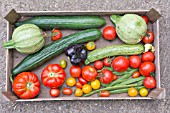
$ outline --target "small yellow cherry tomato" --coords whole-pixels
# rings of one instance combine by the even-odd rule
[[[141,88],[139,91],[140,96],[142,97],[146,97],[148,94],[148,90],[145,88]]]
[[[87,94],[91,92],[92,91],[92,87],[88,84],[84,84],[86,85],[83,85],[82,90],[85,94]]]
[[[63,69],[66,68],[67,64],[66,60],[62,59],[61,61],[60,59],[60,65]]]
[[[74,86],[76,83],[76,79],[72,77],[71,77],[66,80],[66,84],[69,86]]]
[[[87,50],[94,50],[96,48],[96,44],[93,42],[91,41],[87,43],[86,46]]]
[[[97,79],[93,81],[92,80],[91,84],[90,84],[93,89],[99,89],[100,87],[100,81]]]
[[[136,97],[138,94],[138,92],[136,88],[132,87],[128,89],[128,95],[131,97]]]
[[[83,94],[83,93],[82,89],[78,88],[76,88],[74,95],[77,97],[81,97]]]

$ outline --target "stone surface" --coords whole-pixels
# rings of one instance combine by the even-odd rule
[[[170,92],[169,88],[170,88],[169,84],[170,78],[169,74],[170,72],[170,37],[169,39],[170,33],[170,5],[170,1],[168,0],[132,0],[134,1],[126,0],[85,0],[58,0],[54,1],[50,0],[24,0],[26,1],[20,0],[0,0],[0,65],[0,91],[5,91],[5,51],[2,47],[2,42],[6,40],[6,21],[2,18],[13,8],[19,11],[56,11],[54,10],[63,11],[77,11],[81,10],[85,11],[96,10],[112,10],[149,9],[153,7],[161,10],[162,18],[160,18],[160,46],[161,82],[161,86],[166,89],[166,99],[162,100],[125,100],[103,101],[58,101],[36,102],[22,102],[24,103],[3,102],[3,98],[1,98],[0,109],[0,113],[7,112],[5,113],[19,112],[23,113],[25,112],[31,113],[36,112],[41,113],[45,112],[66,113],[64,112],[77,113],[81,112],[84,113],[90,112],[97,113],[114,113],[112,112],[119,113],[123,112],[130,113],[166,113],[170,112],[170,100],[169,96]]]

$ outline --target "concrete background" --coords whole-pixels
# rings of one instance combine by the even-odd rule
[[[7,13],[9,11],[13,8],[17,10],[24,11],[39,11],[58,10],[62,11],[81,10],[107,10],[140,9],[149,9],[153,7],[161,10],[162,17],[160,20],[160,47],[161,81],[161,86],[166,89],[166,99],[162,100],[125,100],[103,101],[65,101],[31,102],[17,103],[7,102],[3,102],[3,98],[1,98],[0,109],[0,113],[10,113],[14,112],[29,113],[39,112],[37,113],[48,112],[52,112],[59,113],[66,112],[80,113],[78,112],[84,113],[88,112],[99,113],[119,113],[123,112],[128,113],[166,113],[170,112],[170,100],[169,96],[170,92],[169,88],[170,76],[169,77],[170,69],[170,37],[169,39],[170,33],[170,0],[132,0],[134,1],[126,0],[86,0],[58,0],[54,1],[50,0],[0,0],[0,91],[4,91],[5,87],[5,51],[2,47],[2,42],[6,40],[6,22],[3,18]]]

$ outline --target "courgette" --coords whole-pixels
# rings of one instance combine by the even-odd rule
[[[101,31],[97,29],[89,29],[87,30],[81,31],[70,35],[63,38],[57,41],[53,42],[50,44],[46,46],[38,52],[33,54],[29,55],[22,60],[12,71],[12,75],[11,77],[15,76],[20,73],[24,71],[29,71],[34,69],[38,67],[42,64],[48,60],[52,59],[51,58],[60,54],[69,46],[73,44],[77,44],[86,42],[91,41],[97,40],[101,35]]]
[[[106,47],[97,49],[89,53],[85,62],[86,65],[97,60],[103,59],[103,58],[112,56],[121,55],[127,55],[142,54],[140,53],[144,52],[144,46],[142,44],[138,44],[132,45],[121,44],[121,45],[108,46]]]
[[[32,18],[31,18],[24,21],[21,21],[17,23],[15,23],[15,26],[19,26],[23,24],[34,24],[41,28],[42,29],[51,29],[55,28],[62,29],[85,29],[98,28],[106,24],[106,21],[102,18],[98,16],[37,16]]]

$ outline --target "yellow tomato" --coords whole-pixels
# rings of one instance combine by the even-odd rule
[[[139,91],[140,96],[145,97],[148,95],[148,90],[145,88],[141,88]]]
[[[97,79],[91,82],[91,87],[94,89],[99,89],[100,87],[100,81]]]
[[[92,42],[88,42],[86,45],[87,50],[94,50],[96,48],[96,44],[95,43],[91,41]]]
[[[91,92],[92,91],[92,87],[88,84],[84,84],[86,85],[83,85],[82,90],[85,94],[87,94]]]
[[[77,97],[81,97],[83,94],[83,93],[82,89],[78,88],[76,88],[74,95]]]
[[[76,83],[76,79],[72,77],[71,77],[66,80],[66,84],[69,86],[74,86]]]
[[[136,97],[138,94],[138,92],[136,88],[132,87],[128,89],[128,95],[131,97]]]

